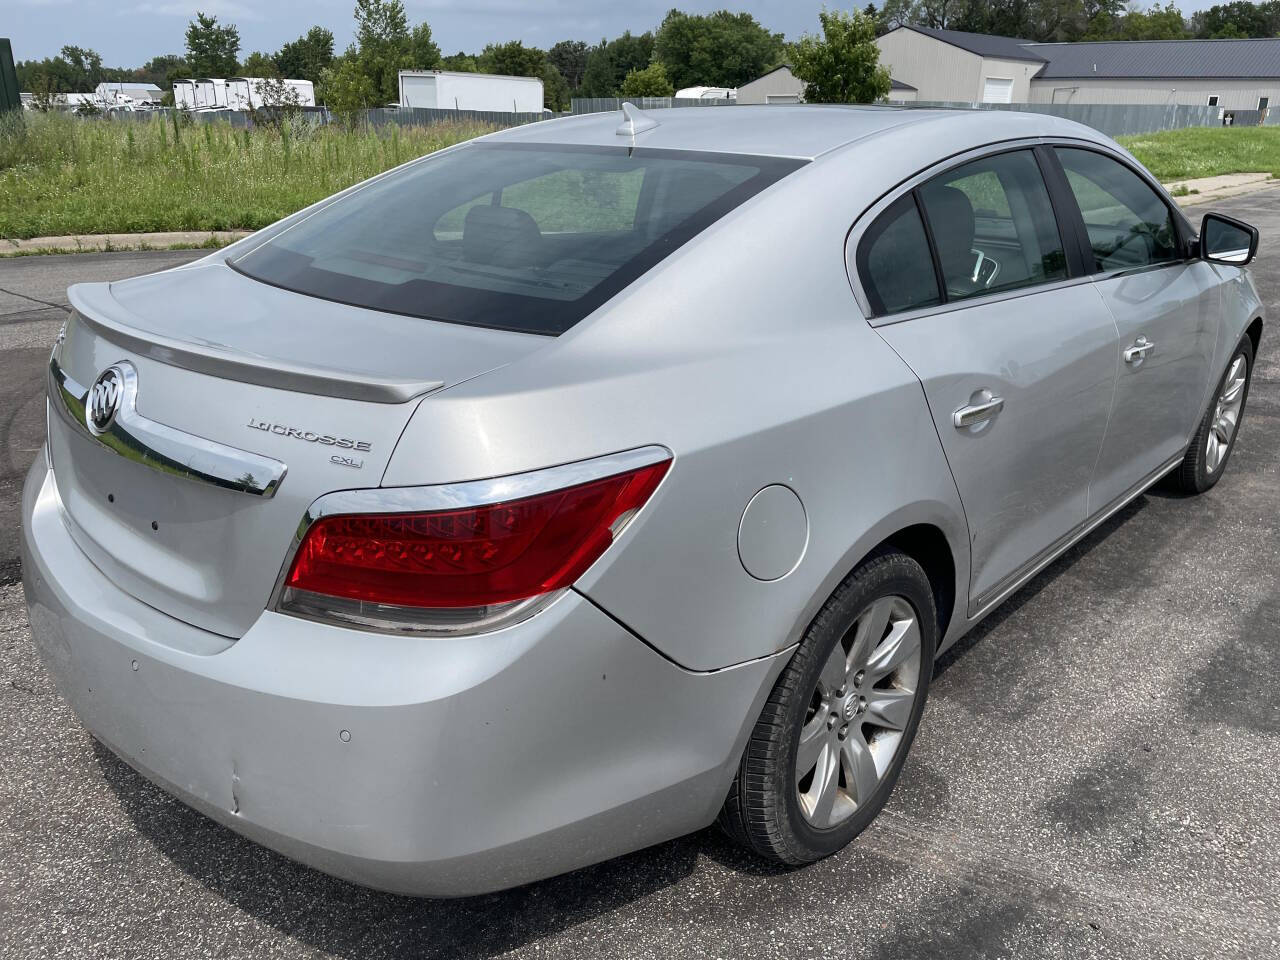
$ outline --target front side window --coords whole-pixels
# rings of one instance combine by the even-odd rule
[[[422,318],[548,335],[565,331],[717,219],[804,163],[791,159],[659,150],[475,143],[404,168],[328,206],[229,263],[252,278],[307,295]]]
[[[1093,151],[1073,148],[1055,148],[1081,212],[1097,269],[1104,272],[1176,261],[1181,258],[1176,230],[1170,209],[1157,192],[1132,170],[1115,159]]]
[[[948,300],[958,300],[1067,278],[1066,258],[1050,198],[1034,154],[1027,149],[979,159],[948,171],[917,188],[935,246]]]

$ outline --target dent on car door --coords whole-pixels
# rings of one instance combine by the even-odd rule
[[[1175,217],[1164,198],[1135,171],[1112,156],[1082,148],[1054,148],[1080,212],[1096,278],[1095,289],[1114,317],[1119,333],[1115,398],[1089,497],[1090,513],[1105,509],[1166,464],[1180,456],[1200,416],[1209,389],[1220,310],[1220,287],[1213,266],[1198,259],[1188,259]]]
[[[1082,273],[1077,251],[1064,245],[1036,153],[1024,148],[965,163],[923,183],[885,209],[858,238],[855,267],[879,332],[919,376],[965,509],[971,537],[971,610],[993,601],[1036,560],[1085,520],[1088,486],[1102,441],[1115,375],[1116,326]]]

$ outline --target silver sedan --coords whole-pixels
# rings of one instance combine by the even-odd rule
[[[935,659],[1044,566],[1157,480],[1199,494],[1221,478],[1237,437],[1264,317],[1246,267],[1258,244],[1252,227],[1211,213],[1193,227],[1133,156],[1090,129],[1044,115],[779,106],[641,113],[628,106],[622,114],[582,116],[503,131],[411,163],[322,202],[197,263],[144,278],[71,288],[74,311],[49,360],[48,445],[29,475],[23,498],[23,573],[34,638],[62,692],[92,734],[149,778],[219,822],[305,863],[373,887],[422,895],[467,895],[531,881],[719,823],[758,855],[792,865],[837,852],[871,822],[891,794],[921,719]]]

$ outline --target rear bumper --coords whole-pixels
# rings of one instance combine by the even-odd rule
[[[92,565],[67,534],[52,476],[38,457],[23,496],[23,575],[33,637],[60,691],[92,734],[148,778],[213,819],[290,857],[361,884],[407,894],[454,897],[504,888],[576,868],[701,828],[713,821],[752,723],[786,657],[782,655],[703,675],[672,665],[573,591],[525,623],[489,635],[459,638],[414,638],[369,634],[266,613],[235,643],[178,621],[122,593]]]

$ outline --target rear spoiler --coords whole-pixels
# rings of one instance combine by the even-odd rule
[[[378,403],[402,403],[444,387],[441,380],[389,380],[331,368],[300,365],[274,359],[269,360],[210,343],[177,339],[144,330],[141,323],[112,296],[108,283],[81,283],[68,288],[68,298],[80,321],[101,337],[130,352],[165,364],[225,379],[304,393]]]

